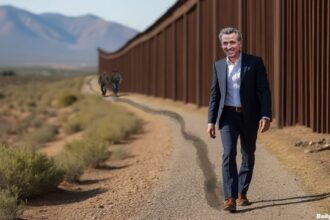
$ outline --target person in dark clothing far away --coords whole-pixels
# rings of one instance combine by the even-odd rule
[[[106,72],[103,72],[103,73],[99,75],[98,82],[99,83],[101,92],[103,96],[105,96],[109,85],[109,81],[110,81],[109,77]]]
[[[118,97],[119,88],[122,81],[122,76],[120,72],[118,71],[113,71],[110,77],[110,81],[112,86],[112,91],[113,89],[114,96]]]

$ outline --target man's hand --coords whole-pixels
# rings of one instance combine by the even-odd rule
[[[270,125],[270,120],[266,119],[267,118],[262,118],[259,122],[259,131],[262,133],[267,131],[268,129],[269,131]]]
[[[215,125],[213,124],[208,124],[207,132],[211,138],[216,138],[215,131]]]

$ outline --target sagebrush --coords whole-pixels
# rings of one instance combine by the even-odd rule
[[[54,190],[63,179],[64,172],[56,166],[54,160],[41,153],[29,148],[23,147],[12,149],[5,146],[0,146],[0,189],[14,189],[20,198],[26,198],[35,195],[39,195]]]
[[[79,140],[66,144],[64,150],[55,158],[59,166],[65,173],[65,179],[72,182],[78,181],[80,176],[82,175],[85,168],[90,167],[94,168],[98,167],[109,157],[109,153],[107,149],[107,144],[103,142],[94,141],[88,140],[89,141],[83,140]]]
[[[17,218],[18,216],[22,214],[23,210],[23,206],[22,204],[18,202],[18,198],[17,194],[14,193],[9,190],[4,189],[0,189],[0,220],[13,220]]]

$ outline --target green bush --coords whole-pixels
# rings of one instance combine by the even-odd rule
[[[55,111],[45,109],[41,109],[40,112],[42,114],[47,117],[56,117],[57,116],[57,112]]]
[[[123,160],[130,157],[131,156],[132,156],[131,154],[119,146],[113,145],[110,149],[110,155],[109,159],[112,160]]]
[[[28,101],[27,104],[27,106],[31,108],[35,108],[37,105],[38,104],[34,101]]]
[[[59,107],[66,107],[72,105],[74,103],[78,100],[77,96],[70,94],[67,94],[60,96],[58,102]]]
[[[5,70],[1,72],[0,75],[1,76],[14,76],[17,74],[12,70]]]
[[[75,121],[71,121],[73,122],[66,123],[63,127],[63,131],[67,134],[73,134],[82,130],[82,127],[80,123]]]
[[[109,156],[109,152],[107,150],[107,146],[105,143],[96,141],[90,141],[79,140],[71,143],[66,146],[65,149],[70,152],[74,155],[77,155],[84,163],[86,167],[91,167],[95,168],[100,166]]]
[[[57,117],[58,121],[62,123],[63,125],[63,123],[67,123],[69,119],[69,114],[67,113],[60,113]]]
[[[64,171],[64,179],[70,182],[77,182],[82,174],[83,174],[85,168],[86,168],[83,161],[78,157],[77,157],[70,152],[66,151],[62,151],[60,154],[55,157],[56,164]]]
[[[96,121],[90,124],[86,131],[86,136],[90,137],[90,138],[111,143],[117,143],[121,140],[129,137],[130,134],[137,132],[140,126],[139,120],[135,117],[125,112],[120,113],[122,114],[118,114],[114,117],[113,115],[108,115],[103,118],[102,121]]]
[[[31,127],[38,128],[35,132],[32,132],[31,136],[33,136],[34,137],[29,137],[31,135],[30,134],[23,135],[22,138],[25,140],[29,141],[29,138],[33,138],[32,139],[36,136],[40,135],[44,135],[45,130],[47,130],[51,131],[53,129],[47,128],[42,128],[41,133],[39,134],[33,134],[39,132],[43,122],[41,118],[38,117],[33,114],[32,114],[27,117],[19,121],[19,123],[10,123],[10,122],[3,124],[0,125],[0,127],[2,127],[1,131],[10,135],[20,135],[24,133]],[[37,143],[35,142],[30,142],[33,143]],[[46,126],[44,127],[48,127],[50,126]]]
[[[140,126],[139,120],[132,114],[126,111],[123,107],[105,102],[101,99],[94,96],[86,96],[77,103],[77,107],[80,109],[73,118],[69,119],[63,127],[68,127],[79,124],[79,128],[86,131],[86,136],[93,140],[97,140],[103,142],[116,143],[123,139],[128,137],[131,133],[136,133]]]
[[[18,133],[18,131],[17,127],[11,124],[7,123],[8,124],[1,123],[0,128],[0,132],[1,134],[5,134],[5,133],[7,134],[14,135]]]
[[[28,129],[30,127],[39,128],[43,125],[44,121],[38,114],[34,113],[29,113],[31,114],[22,120],[16,125],[20,131],[21,133],[24,130]]]
[[[18,203],[18,196],[12,193],[8,190],[0,190],[0,220],[9,220],[16,219],[18,216],[22,214],[23,210],[23,206],[19,204]]]
[[[108,158],[110,154],[106,148],[109,144],[118,142],[123,139],[128,137],[132,133],[136,133],[140,126],[139,120],[132,114],[128,112],[123,108],[117,105],[107,103],[100,98],[93,96],[83,96],[74,106],[77,110],[73,117],[65,117],[66,120],[60,120],[64,122],[63,129],[68,135],[80,131],[84,131],[84,139],[79,141],[72,142],[66,145],[64,149],[56,158],[58,164],[65,172],[65,179],[69,181],[78,181],[83,172],[86,167],[98,167]]]
[[[37,146],[52,139],[57,133],[55,127],[48,125],[42,126],[52,117],[51,121],[57,122],[61,114],[57,115],[57,104],[60,103],[64,106],[70,105],[79,99],[80,99],[80,90],[81,86],[84,81],[84,77],[62,77],[52,81],[51,77],[25,77],[17,76],[12,79],[10,83],[3,82],[5,78],[2,78],[0,84],[0,96],[5,96],[0,101],[3,105],[1,111],[1,118],[12,118],[16,116],[16,113],[25,113],[20,115],[21,117],[17,117],[7,123],[0,122],[0,129],[1,134],[11,135],[9,143],[28,143],[26,144]],[[62,113],[70,114],[69,110]],[[13,81],[20,81],[17,83]]]
[[[86,167],[98,167],[109,157],[109,153],[107,150],[107,145],[104,143],[93,141],[78,140],[67,144],[62,152],[57,156],[56,160],[60,167],[64,170],[65,174],[65,179],[69,181],[77,181],[82,174]]]
[[[48,158],[46,155],[37,152],[31,149],[25,148],[20,148],[10,149],[0,145],[0,188],[5,189],[13,189],[17,192],[19,197],[25,198],[34,195],[38,195],[54,190],[57,186],[63,179],[63,171],[57,167],[53,159]]]
[[[23,137],[23,142],[24,140],[26,144],[31,145],[38,145],[50,141],[55,137],[58,132],[58,128],[54,125],[45,124],[38,128],[31,133],[28,134]]]

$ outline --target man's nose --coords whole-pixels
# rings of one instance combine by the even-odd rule
[[[229,43],[226,47],[227,50],[230,50],[232,47]]]

